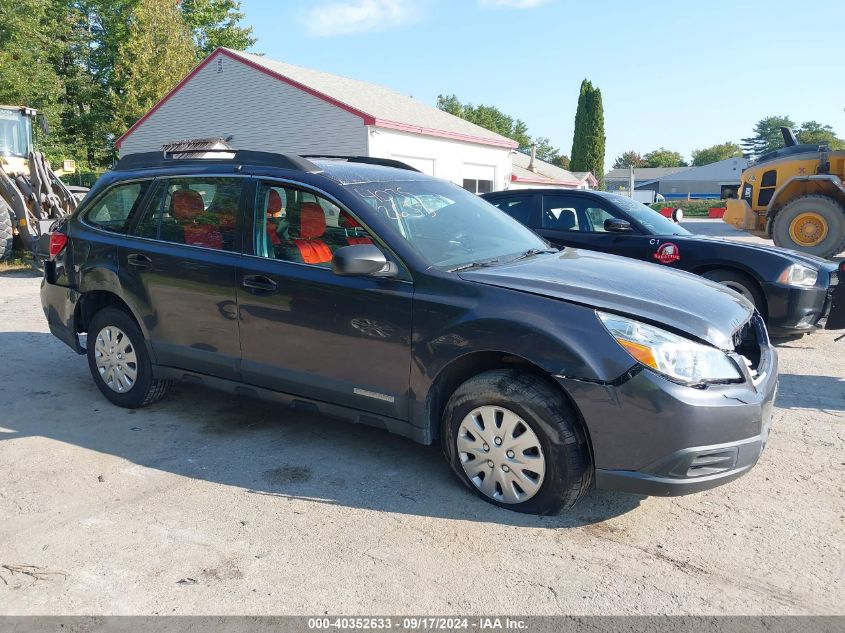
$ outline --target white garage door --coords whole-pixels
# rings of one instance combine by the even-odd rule
[[[403,162],[425,174],[432,176],[434,176],[435,164],[434,159],[399,155],[391,155],[391,159]]]

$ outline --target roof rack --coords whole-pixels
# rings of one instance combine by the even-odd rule
[[[345,160],[351,163],[360,163],[376,165],[414,171],[422,174],[419,170],[406,163],[397,160],[373,157],[361,156],[349,156],[318,154],[303,155],[303,158],[310,159],[336,159]]]
[[[245,164],[259,166],[283,168],[311,173],[318,173],[322,171],[318,166],[303,157],[293,154],[286,154],[248,150],[220,149],[198,149],[179,149],[171,152],[165,151],[147,152],[132,154],[123,157],[113,166],[113,171],[127,171],[145,168],[163,167],[187,164],[198,165],[223,162],[231,164]],[[185,154],[221,154],[227,156],[200,157],[202,156],[182,158]]]

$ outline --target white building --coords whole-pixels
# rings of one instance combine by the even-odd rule
[[[283,63],[252,54],[218,48],[115,142],[121,155],[146,151],[156,151],[177,139],[224,138],[232,148],[301,154],[358,155],[401,160],[428,174],[451,181],[477,193],[508,188],[511,183],[511,153],[517,142],[382,86]]]

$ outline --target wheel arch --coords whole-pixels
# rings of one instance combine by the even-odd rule
[[[767,318],[768,310],[768,298],[765,292],[764,286],[764,282],[757,272],[750,268],[738,263],[733,262],[729,264],[715,262],[702,265],[695,268],[691,272],[703,277],[706,273],[718,270],[724,270],[732,273],[736,273],[748,277],[756,286],[764,303],[765,311],[761,311],[765,320]]]
[[[577,421],[586,437],[591,459],[593,454],[592,443],[588,427],[578,406],[570,395],[547,371],[524,357],[501,351],[486,350],[468,353],[453,360],[442,368],[432,382],[426,397],[425,420],[429,437],[434,441],[439,440],[441,421],[448,401],[458,387],[471,378],[487,371],[499,369],[515,369],[532,375],[547,384],[550,388],[564,397],[575,413]]]
[[[776,189],[769,204],[766,216],[771,222],[781,210],[791,202],[805,196],[818,195],[829,197],[845,207],[845,188],[840,178],[829,173],[809,176],[795,176],[789,179]]]
[[[134,319],[139,328],[144,332],[143,325],[128,304],[115,293],[108,290],[90,290],[84,293],[77,304],[75,317],[77,332],[87,332],[87,328],[95,314],[106,307],[115,307],[121,309]]]

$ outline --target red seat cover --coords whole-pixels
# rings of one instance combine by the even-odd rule
[[[298,249],[305,263],[316,264],[329,262],[332,258],[332,252],[328,245],[321,239],[325,232],[326,224],[324,211],[318,204],[311,202],[302,203],[300,211],[300,217],[299,238],[293,241]]]
[[[339,226],[345,229],[350,229],[355,230],[363,228],[357,220],[344,211],[341,211],[339,218]],[[348,245],[373,244],[373,240],[369,237],[365,235],[355,235],[351,236],[347,236],[346,241]]]
[[[282,213],[282,202],[281,197],[276,190],[270,189],[268,193],[266,213],[267,215],[267,225],[266,230],[271,243],[275,246],[280,244],[281,240],[278,235],[277,231],[278,227],[278,223],[277,219],[281,217]]]
[[[170,205],[170,215],[179,221],[184,231],[184,244],[199,246],[208,248],[221,249],[223,240],[220,230],[214,225],[196,222],[197,218],[205,211],[202,197],[198,192],[188,189],[183,189],[173,192]]]

